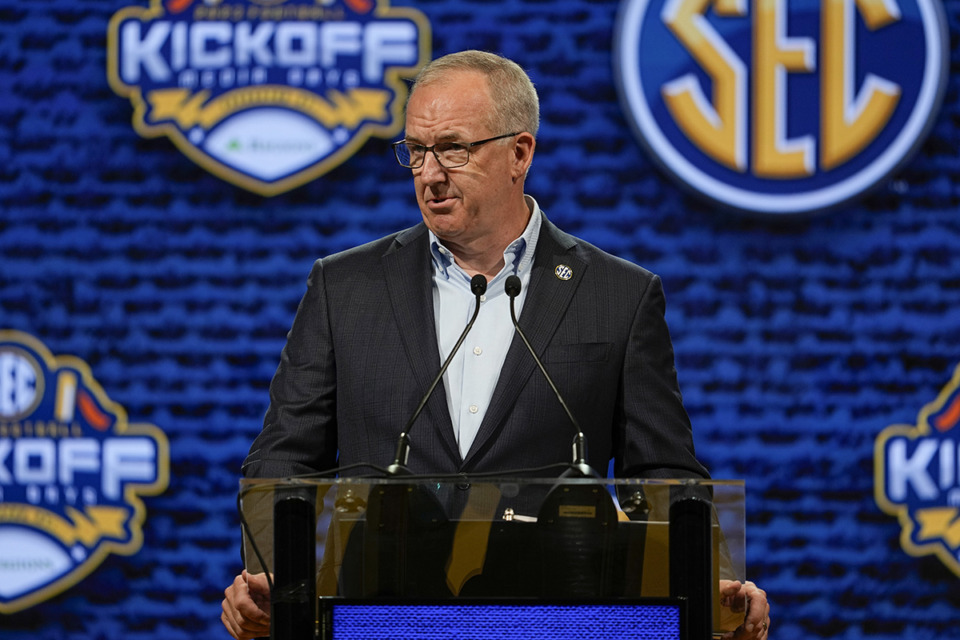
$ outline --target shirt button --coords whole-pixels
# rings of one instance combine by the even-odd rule
[[[477,346],[473,348],[473,353],[478,356],[482,354],[482,348],[478,346]]]
[[[485,302],[486,301],[486,297],[485,294],[484,294],[480,296],[480,300],[481,302]]]
[[[469,408],[470,413],[475,414],[479,411],[479,409],[477,405],[471,405]]]

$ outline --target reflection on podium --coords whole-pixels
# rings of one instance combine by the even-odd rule
[[[457,479],[406,477],[396,479],[242,480],[241,505],[245,523],[244,550],[248,572],[270,571],[273,576],[272,637],[278,640],[351,640],[365,638],[441,639],[522,637],[527,638],[706,638],[737,628],[744,616],[716,606],[720,579],[744,580],[743,543],[743,483],[730,481],[557,479],[485,479],[482,483]]]

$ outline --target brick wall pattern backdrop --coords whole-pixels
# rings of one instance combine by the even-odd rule
[[[720,212],[668,181],[632,136],[617,99],[611,62],[612,36],[618,3],[612,0],[426,0],[414,4],[431,22],[435,56],[466,47],[502,52],[527,68],[541,91],[544,119],[528,189],[561,227],[663,275],[684,398],[695,427],[698,452],[718,478],[745,478],[748,492],[748,571],[771,594],[776,638],[960,638],[960,578],[933,556],[912,558],[901,550],[897,519],[879,511],[873,496],[874,439],[888,424],[914,424],[918,411],[944,388],[960,360],[960,84],[953,74],[931,135],[908,164],[864,199],[824,215],[774,220]],[[226,638],[218,618],[222,591],[240,566],[234,501],[240,463],[262,422],[268,385],[313,260],[418,221],[409,176],[394,163],[387,141],[373,139],[342,165],[314,182],[274,198],[257,197],[204,172],[165,139],[143,139],[132,130],[130,102],[114,94],[106,82],[106,24],[124,0],[1,0],[0,5],[0,327],[31,333],[55,352],[85,359],[102,388],[136,420],[158,425],[170,440],[170,483],[164,494],[147,498],[143,549],[133,557],[110,556],[94,573],[56,598],[0,619],[4,640]],[[959,64],[960,1],[945,0],[953,65]]]

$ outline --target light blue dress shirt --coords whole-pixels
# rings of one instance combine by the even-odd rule
[[[443,381],[454,431],[462,457],[466,456],[474,440],[490,402],[515,330],[510,315],[510,300],[503,288],[508,275],[516,275],[521,279],[522,289],[516,300],[516,312],[518,319],[525,299],[541,224],[541,212],[533,197],[524,196],[531,211],[530,221],[521,235],[504,250],[504,267],[488,284],[486,293],[481,298],[481,309],[473,327],[444,375]],[[441,361],[445,361],[474,311],[475,297],[470,288],[471,277],[457,265],[451,252],[430,231],[430,247],[432,256],[434,313]]]

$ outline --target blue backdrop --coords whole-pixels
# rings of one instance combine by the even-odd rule
[[[618,2],[610,0],[426,0],[393,4],[418,7],[432,23],[434,56],[469,47],[500,52],[528,68],[542,96],[544,117],[528,190],[559,226],[663,276],[682,390],[695,430],[698,453],[717,478],[743,478],[748,489],[748,576],[769,591],[776,638],[956,638],[960,606],[960,578],[935,557],[910,558],[899,546],[900,525],[874,503],[874,442],[893,423],[915,424],[918,411],[948,383],[960,359],[960,109],[958,76],[952,75],[934,131],[909,163],[868,197],[829,214],[775,220],[724,212],[690,195],[663,175],[632,136],[617,97],[610,57]],[[131,420],[156,424],[170,439],[170,483],[163,495],[148,497],[143,549],[131,557],[111,555],[90,577],[53,599],[0,619],[0,637],[166,640],[227,637],[218,620],[222,593],[240,567],[235,503],[239,466],[265,412],[269,382],[313,260],[418,221],[409,174],[396,165],[386,140],[373,139],[348,161],[316,181],[272,199],[252,195],[199,169],[165,138],[143,139],[131,127],[131,102],[111,92],[106,75],[106,35],[109,18],[131,0],[3,0],[0,4],[0,328],[30,332],[57,354],[73,354],[86,361],[109,396],[126,408]],[[960,2],[946,1],[954,66],[959,63]]]

